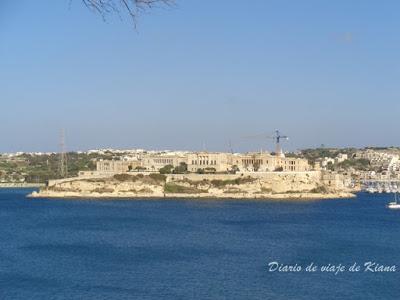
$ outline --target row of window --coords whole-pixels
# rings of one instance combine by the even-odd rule
[[[261,159],[243,159],[242,162],[243,166],[244,165],[256,164],[263,165],[264,161]],[[268,159],[266,162],[267,166],[269,164]]]
[[[192,160],[192,165],[217,165],[217,161],[215,160]]]
[[[173,164],[173,159],[153,159],[154,163],[157,164]]]

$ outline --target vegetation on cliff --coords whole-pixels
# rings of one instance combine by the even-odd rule
[[[328,194],[329,192],[329,190],[324,186],[319,186],[309,191],[311,193],[324,194]]]
[[[208,191],[204,189],[200,189],[195,187],[179,185],[175,183],[166,183],[164,187],[164,191],[165,193],[180,194],[178,193],[187,194],[195,194],[208,193]]]
[[[122,174],[117,174],[113,176],[113,180],[114,179],[120,182],[133,182],[140,181],[147,184],[163,184],[166,180],[166,175],[154,173],[147,175],[140,174],[134,175],[124,173]]]
[[[239,178],[227,180],[211,180],[211,183],[213,186],[218,188],[227,186],[228,185],[239,185],[249,183],[251,183],[257,180],[256,178],[249,177],[245,177],[243,178],[241,177]]]

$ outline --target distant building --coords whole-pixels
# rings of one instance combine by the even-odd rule
[[[274,171],[295,172],[300,172],[309,171],[310,167],[307,160],[298,158],[289,158],[272,155],[268,153],[254,153],[236,154],[217,152],[198,152],[186,153],[170,152],[172,153],[147,154],[143,154],[135,160],[101,160],[97,162],[97,171],[102,173],[107,172],[120,173],[138,170],[154,172],[158,172],[162,168],[168,165],[176,167],[186,163],[188,171],[193,173],[201,171],[208,172],[228,172],[233,170],[245,172],[270,172]]]
[[[370,149],[366,149],[368,150],[358,151],[355,156],[355,157],[359,159],[365,159],[370,161],[371,167],[376,169],[379,168],[385,171],[390,171],[392,172],[399,171],[400,167],[399,160],[399,155],[393,153],[381,151],[377,151]]]
[[[256,172],[268,172],[280,170],[285,171],[297,171],[296,164],[296,159],[286,158],[283,156],[276,156],[269,153],[262,152],[255,153],[237,154],[233,156],[232,164],[237,166],[241,171]]]
[[[187,162],[187,158],[185,156],[173,154],[166,154],[164,155],[154,155],[142,156],[141,158],[141,162],[140,166],[145,169],[149,171],[158,171],[162,168],[168,165],[173,165],[171,166],[175,167],[179,166],[181,163],[185,163]]]
[[[339,153],[335,159],[335,163],[341,163],[345,161],[346,160],[348,160],[348,155],[346,154],[340,153],[340,155]]]
[[[126,160],[101,160],[96,162],[96,169],[98,172],[105,173],[109,172],[110,173],[122,173],[130,171],[140,167],[140,162],[137,160],[130,160],[132,161]]]
[[[329,157],[325,157],[321,160],[320,164],[323,169],[326,169],[328,165],[333,164],[335,164],[335,159]]]
[[[187,159],[188,171],[192,172],[196,172],[199,170],[208,170],[218,172],[225,172],[230,170],[232,166],[230,162],[230,154],[226,153],[218,153],[200,152],[195,153],[191,153],[187,155]]]

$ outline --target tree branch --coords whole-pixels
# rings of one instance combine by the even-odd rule
[[[165,6],[170,6],[174,4],[176,0],[82,0],[85,6],[94,11],[100,14],[104,19],[107,14],[114,13],[120,14],[121,10],[127,12],[132,19],[136,26],[136,19],[139,13],[145,11],[154,7],[158,5]]]

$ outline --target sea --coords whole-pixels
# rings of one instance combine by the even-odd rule
[[[29,199],[25,196],[33,190],[26,189],[0,189],[0,299],[46,300],[51,299],[228,299],[272,299],[276,300],[351,299],[369,300],[400,299],[400,211],[390,210],[385,207],[393,198],[392,194],[360,194],[354,199],[302,201],[204,200],[123,200]]]

